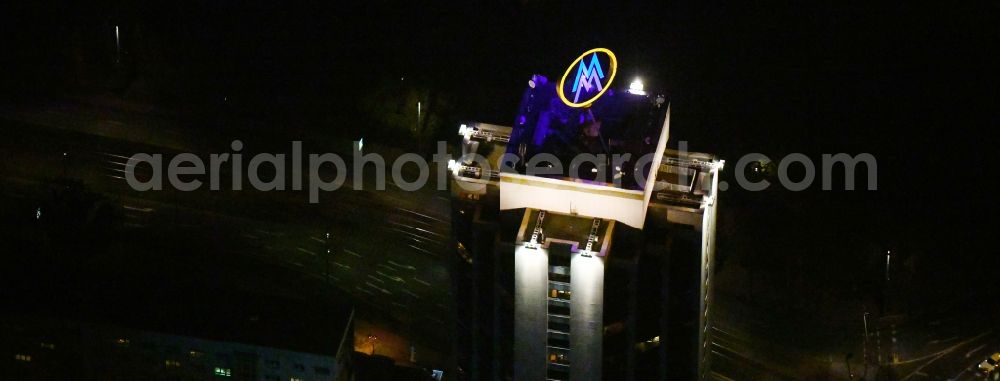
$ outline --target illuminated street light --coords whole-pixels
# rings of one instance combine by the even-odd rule
[[[119,26],[115,25],[115,33],[116,55],[116,63],[120,63],[121,50]]]
[[[373,334],[369,334],[367,337],[367,341],[369,341],[370,342],[372,346],[372,350],[371,355],[373,356],[375,352],[376,341],[379,340],[377,336]]]
[[[886,270],[885,275],[886,281],[890,281],[890,275],[891,255],[891,250],[888,250],[886,254]]]

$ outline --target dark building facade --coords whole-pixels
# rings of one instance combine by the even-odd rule
[[[275,310],[254,310],[241,303],[219,302],[218,309],[198,309],[164,312],[155,322],[119,321],[102,315],[98,324],[86,316],[80,319],[28,316],[8,316],[0,320],[0,345],[4,357],[0,362],[0,380],[250,380],[254,381],[335,380],[351,380],[355,372],[352,365],[353,309],[324,309],[317,319],[327,324],[314,325],[306,332],[287,311],[295,311],[295,306],[272,301],[266,304]],[[245,315],[219,312],[245,310]]]

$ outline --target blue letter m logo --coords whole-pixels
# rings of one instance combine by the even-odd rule
[[[602,91],[602,84],[600,79],[605,77],[596,53],[593,53],[592,57],[589,65],[585,65],[583,60],[581,60],[574,82],[572,90],[575,94],[573,103],[578,103],[580,94],[581,87],[586,91],[590,93],[594,87],[598,91]]]

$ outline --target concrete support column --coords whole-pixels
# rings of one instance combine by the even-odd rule
[[[514,305],[515,320],[513,377],[514,381],[538,381],[546,379],[547,369],[547,322],[548,255],[544,249],[530,249],[522,246],[515,249],[514,277],[515,307]]]
[[[602,258],[595,256],[587,257],[574,253],[570,267],[572,296],[570,306],[571,315],[570,330],[570,381],[597,381],[602,380],[603,322],[604,263]]]

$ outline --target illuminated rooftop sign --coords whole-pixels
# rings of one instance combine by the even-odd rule
[[[607,91],[617,72],[617,59],[613,52],[604,48],[595,48],[584,53],[580,56],[568,67],[557,88],[558,95],[565,104],[571,107],[587,107],[598,99]],[[569,77],[570,82],[566,82]]]

